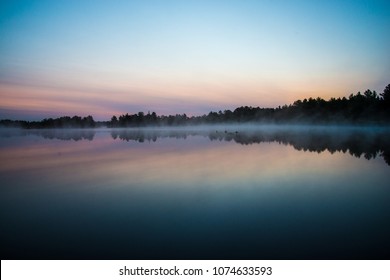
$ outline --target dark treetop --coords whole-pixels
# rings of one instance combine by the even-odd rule
[[[355,94],[351,94],[348,98],[332,98],[327,101],[319,97],[315,99],[311,98],[302,100],[297,100],[292,104],[274,108],[265,108],[246,106],[238,107],[234,111],[228,110],[216,112],[211,112],[206,115],[189,117],[185,114],[180,114],[165,116],[163,115],[159,116],[154,112],[131,114],[127,113],[119,116],[113,116],[110,121],[98,122],[94,121],[93,116],[81,117],[77,116],[71,117],[66,116],[54,119],[51,118],[36,122],[4,120],[0,120],[0,125],[10,127],[18,126],[24,128],[89,128],[98,126],[117,127],[173,126],[192,125],[224,123],[263,123],[286,124],[296,123],[299,124],[343,124],[366,125],[386,125],[390,124],[390,83],[380,95],[375,92],[368,89],[363,94],[359,92]]]

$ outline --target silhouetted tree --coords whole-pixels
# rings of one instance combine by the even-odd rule
[[[311,97],[296,101],[291,105],[278,106],[277,108],[264,108],[248,106],[242,106],[237,108],[233,111],[229,110],[215,112],[211,111],[206,115],[189,117],[185,114],[180,114],[164,116],[159,116],[154,112],[145,114],[142,112],[130,115],[127,113],[118,117],[114,116],[107,122],[100,122],[99,124],[106,124],[111,127],[132,127],[155,126],[192,125],[222,123],[245,123],[249,122],[258,123],[283,123],[332,124],[369,124],[390,125],[390,83],[379,96],[376,92],[368,89],[362,94],[360,92],[350,94],[348,98],[332,98],[327,101],[319,97],[315,98]],[[83,117],[75,116],[71,117],[65,116],[55,119],[50,118],[37,122],[16,121],[4,120],[0,122],[1,126],[20,126],[26,128],[96,127],[96,123],[91,116]]]
[[[388,84],[385,88],[382,94],[380,94],[385,105],[385,108],[386,106],[388,110],[389,109],[390,103],[390,84]]]
[[[112,117],[110,121],[110,127],[117,127],[118,125],[118,120],[116,116],[115,115],[113,116]]]

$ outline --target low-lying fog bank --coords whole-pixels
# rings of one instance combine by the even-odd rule
[[[114,140],[133,141],[141,143],[155,142],[161,139],[167,138],[180,139],[191,139],[191,137],[203,137],[207,138],[211,141],[226,141],[244,145],[274,142],[281,144],[293,146],[297,150],[316,152],[328,151],[332,153],[337,152],[348,152],[352,155],[358,157],[362,156],[368,159],[374,158],[381,155],[387,163],[390,164],[390,127],[327,126],[286,125],[213,125],[209,126],[194,126],[131,128],[68,129],[33,129],[29,130],[17,129],[0,129],[0,138],[32,136],[38,136],[47,139],[74,140],[73,141],[87,140],[91,141],[99,134]]]

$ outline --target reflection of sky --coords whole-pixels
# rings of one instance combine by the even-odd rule
[[[282,105],[304,97],[348,96],[352,92],[369,88],[380,91],[387,85],[390,62],[387,54],[390,44],[387,31],[390,26],[388,1],[305,1],[117,1],[114,5],[108,1],[83,2],[77,1],[18,1],[2,1],[0,9],[0,117],[13,117],[39,118],[67,114],[92,114],[98,119],[107,119],[113,114],[151,110],[161,114],[174,113],[203,114],[210,110],[231,109],[240,105],[265,106]]]
[[[155,142],[125,141],[111,138],[110,131],[97,131],[92,140],[68,141],[56,139],[47,139],[34,135],[0,137],[0,209],[1,221],[0,242],[2,259],[12,258],[119,259],[211,259],[277,259],[312,258],[335,259],[388,259],[390,226],[388,226],[389,212],[388,166],[380,159],[355,158],[347,153],[320,153],[299,151],[288,145],[280,145],[275,142],[245,145],[224,141],[212,141],[202,136],[189,136],[185,138],[160,138]]]
[[[55,185],[68,186],[76,186],[81,189],[90,187],[109,188],[145,187],[184,188],[242,188],[247,189],[285,187],[302,183],[319,186],[333,185],[327,180],[334,180],[346,184],[358,174],[361,179],[355,183],[367,182],[367,178],[374,178],[386,169],[382,159],[368,161],[356,158],[348,154],[323,152],[319,154],[299,151],[290,146],[269,143],[242,145],[231,142],[212,141],[202,136],[189,136],[190,139],[160,138],[156,141],[140,143],[133,141],[128,142],[112,139],[108,131],[97,133],[92,142],[85,140],[80,141],[44,140],[36,136],[27,136],[34,140],[17,145],[15,141],[11,144],[1,145],[1,170],[3,174],[10,173],[12,178],[17,174],[31,176],[32,180],[43,179]],[[24,184],[25,180],[17,176],[12,179]]]

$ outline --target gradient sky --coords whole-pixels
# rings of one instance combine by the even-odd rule
[[[105,120],[116,114],[154,111],[158,114],[186,113],[192,116],[220,110],[233,109],[242,105],[268,107],[289,104],[298,99],[319,96],[325,98],[346,96],[369,88],[381,93],[390,80],[390,1],[361,0],[301,1],[258,0],[216,1],[212,0],[184,1],[69,1],[0,1],[0,118],[39,120],[46,117],[58,117],[64,115],[92,115],[98,120]]]

